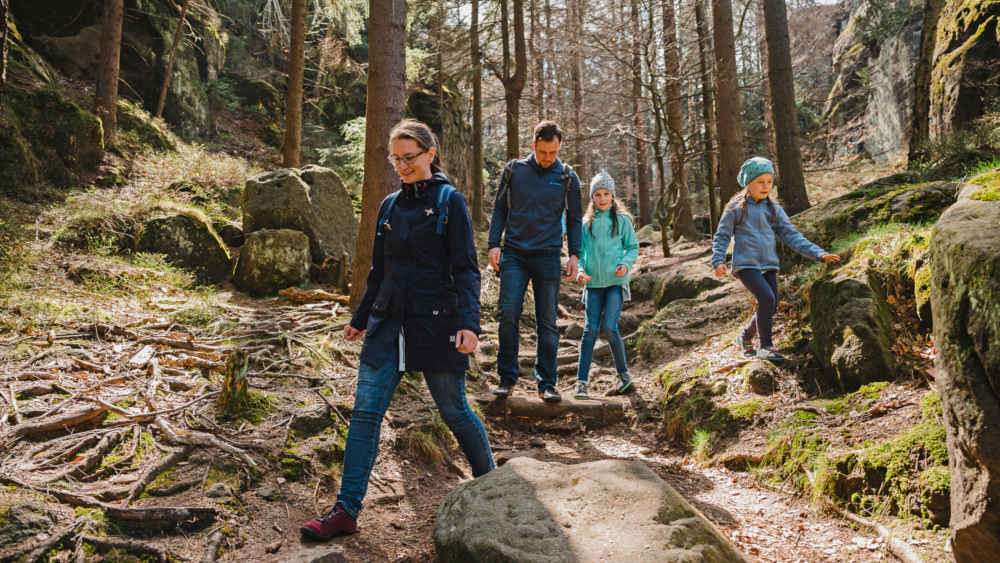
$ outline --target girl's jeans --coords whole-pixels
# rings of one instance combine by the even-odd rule
[[[588,382],[594,349],[599,333],[603,332],[609,344],[617,371],[620,375],[628,373],[623,340],[618,329],[618,322],[622,309],[623,301],[622,288],[618,285],[601,288],[585,288],[586,294],[586,323],[580,348],[577,381]]]
[[[362,362],[358,374],[358,385],[347,437],[342,480],[337,500],[351,516],[358,518],[378,452],[382,420],[404,372],[398,371],[398,349],[394,346],[381,365],[375,366]],[[441,416],[453,434],[470,464],[474,478],[480,476],[495,468],[485,428],[466,402],[464,370],[444,372],[424,372],[424,378]]]
[[[740,337],[741,341],[750,341],[759,334],[760,348],[773,347],[772,337],[773,315],[777,312],[778,300],[777,272],[773,270],[763,271],[755,269],[742,269],[733,272],[734,277],[740,280],[747,289],[753,294],[757,301],[757,307],[756,311],[742,331]]]

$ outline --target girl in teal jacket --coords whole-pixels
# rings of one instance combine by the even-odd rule
[[[625,392],[632,383],[625,357],[624,343],[618,331],[618,322],[624,301],[630,299],[629,286],[629,272],[638,256],[639,244],[627,209],[617,200],[613,178],[601,171],[591,182],[591,203],[584,217],[582,242],[579,263],[579,272],[575,281],[585,284],[584,301],[586,308],[586,324],[580,348],[575,399],[588,399],[587,383],[597,337],[602,330],[609,344],[618,374],[616,388],[619,393]]]

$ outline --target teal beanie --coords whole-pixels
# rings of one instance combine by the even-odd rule
[[[754,157],[747,160],[742,166],[737,179],[739,184],[744,188],[757,177],[763,174],[768,173],[774,176],[775,172],[773,164],[770,160],[760,157]]]

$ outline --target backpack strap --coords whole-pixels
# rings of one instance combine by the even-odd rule
[[[394,208],[395,205],[402,191],[400,190],[393,193],[388,196],[388,206],[384,214],[378,224],[377,232],[380,234],[384,231],[391,231],[391,224],[390,224]]]
[[[565,187],[564,202],[566,212],[569,206],[568,201],[572,185],[572,181],[574,174],[572,167],[564,162],[563,165],[563,172],[559,179],[564,185]]]
[[[512,159],[506,164],[501,176],[499,188],[499,194],[505,195],[508,208],[508,214],[510,211],[512,202],[510,192],[510,181],[513,171],[513,169],[516,159]]]
[[[436,232],[439,235],[445,236],[447,231],[448,217],[450,210],[450,200],[452,196],[457,190],[451,184],[442,184],[437,192],[436,205],[436,212],[438,216]]]

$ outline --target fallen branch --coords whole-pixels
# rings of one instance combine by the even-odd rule
[[[101,415],[106,410],[102,407],[92,408],[73,412],[45,422],[29,423],[31,422],[20,424],[15,427],[8,437],[16,438],[44,432],[66,429],[71,427],[93,419]]]
[[[294,301],[304,301],[308,300],[323,301],[332,301],[341,305],[349,306],[350,302],[350,298],[346,296],[336,295],[320,289],[310,290],[305,290],[295,287],[290,288],[278,291],[279,295],[286,297]]]
[[[201,563],[214,563],[217,559],[223,538],[223,534],[221,531],[217,531],[210,537],[208,549],[205,556],[201,561]]]
[[[83,541],[104,550],[119,549],[138,554],[147,554],[155,556],[160,563],[167,563],[168,559],[168,552],[153,543],[139,541],[93,536],[88,535],[83,537]]]
[[[168,455],[156,461],[151,467],[147,469],[135,483],[130,486],[126,496],[126,502],[130,503],[140,496],[147,486],[155,480],[159,474],[168,469],[187,457],[191,451],[191,447],[185,446],[179,450]]]
[[[45,555],[71,535],[84,524],[83,520],[79,518],[63,528],[55,531],[51,536],[22,559],[20,563],[34,563],[41,560]]]
[[[118,442],[124,435],[127,430],[120,430],[105,435],[96,446],[91,450],[78,462],[72,463],[70,467],[47,477],[39,482],[45,484],[52,483],[68,477],[73,477],[88,472],[104,456],[110,446]]]
[[[219,513],[215,507],[149,507],[125,509],[111,506],[106,506],[105,511],[108,517],[131,522],[179,522],[187,520],[193,517],[214,517]]]
[[[257,465],[244,450],[235,447],[225,443],[212,436],[200,434],[179,433],[170,427],[165,420],[161,416],[157,416],[154,421],[157,427],[172,442],[185,445],[213,447],[240,457],[243,461],[255,469]]]
[[[144,337],[139,340],[139,344],[157,344],[191,351],[214,352],[221,352],[219,348],[203,345],[195,342],[179,340],[162,337]]]
[[[922,563],[923,561],[912,549],[907,543],[900,539],[895,537],[882,525],[851,513],[837,506],[827,499],[824,498],[828,508],[845,518],[857,524],[876,531],[884,541],[887,551],[904,563]]]
[[[185,491],[198,484],[203,480],[200,479],[195,479],[193,480],[181,482],[166,486],[153,489],[147,491],[150,496],[161,497],[170,496]]]

